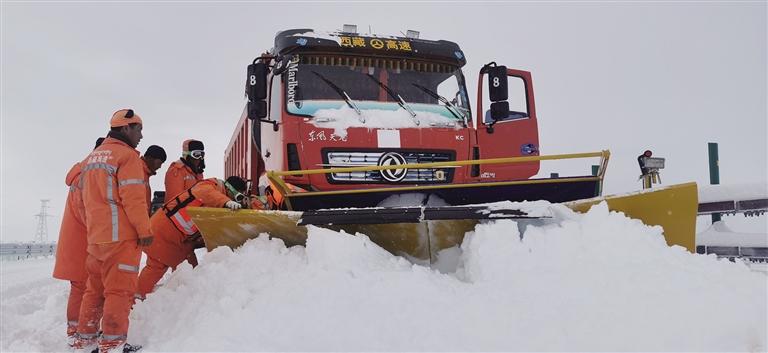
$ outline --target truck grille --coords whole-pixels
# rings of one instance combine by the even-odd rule
[[[369,152],[363,151],[327,151],[324,155],[324,167],[330,168],[347,167],[377,166],[385,155],[384,164],[390,165],[397,164],[409,164],[451,161],[455,160],[453,152],[445,152],[389,150],[385,151],[378,150]],[[443,168],[408,169],[407,171],[370,171],[327,174],[329,183],[401,183],[405,184],[420,183],[450,183],[453,178],[453,168]]]

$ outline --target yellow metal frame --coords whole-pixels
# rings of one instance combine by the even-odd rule
[[[409,164],[382,166],[352,167],[331,168],[291,171],[267,171],[267,177],[285,198],[286,206],[291,210],[290,197],[305,197],[323,195],[356,194],[383,192],[395,192],[418,191],[451,188],[464,188],[530,184],[560,183],[590,180],[597,180],[601,191],[610,153],[609,149],[596,152],[535,156],[456,161]],[[369,189],[322,191],[292,192],[281,177],[288,176],[307,175],[352,172],[400,169],[451,168],[474,165],[491,164],[509,164],[548,160],[558,160],[588,158],[601,157],[597,175],[589,177],[578,177],[550,179],[517,180],[501,182],[493,182],[462,184],[452,184],[394,187],[386,187]]]

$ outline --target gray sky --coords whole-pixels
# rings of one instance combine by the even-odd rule
[[[1,137],[1,241],[32,240],[36,225],[34,216],[39,210],[39,199],[50,198],[49,240],[56,240],[67,191],[63,179],[70,166],[87,155],[97,137],[105,135],[112,111],[132,107],[144,119],[144,138],[138,148],[143,152],[151,143],[165,147],[171,162],[180,156],[182,139],[203,139],[208,153],[206,176],[223,176],[223,154],[244,104],[243,91],[246,64],[271,46],[275,32],[290,28],[340,29],[343,23],[357,24],[360,31],[394,35],[409,29],[420,30],[422,38],[451,40],[459,43],[469,60],[464,70],[473,91],[480,66],[491,61],[532,72],[538,113],[542,154],[584,152],[608,149],[612,152],[605,188],[608,194],[640,189],[636,156],[647,148],[668,161],[662,176],[664,184],[692,181],[708,184],[707,142],[719,142],[722,183],[765,182],[768,178],[766,83],[766,1],[733,3],[630,3],[608,2],[564,3],[302,3],[88,3],[82,2],[2,3],[2,78],[0,131]],[[560,173],[589,173],[589,163],[575,167],[551,167]],[[154,190],[161,189],[167,162],[151,183]]]

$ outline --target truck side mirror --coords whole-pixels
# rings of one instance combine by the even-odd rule
[[[252,120],[259,120],[265,118],[267,115],[267,105],[266,101],[262,99],[257,101],[249,101],[247,104],[248,114],[248,118]]]
[[[266,100],[267,92],[267,73],[268,69],[267,64],[261,62],[248,65],[247,72],[246,93],[250,101]]]
[[[509,101],[500,101],[491,103],[490,107],[491,115],[491,120],[496,121],[506,119],[509,115]]]
[[[508,100],[507,70],[506,66],[493,66],[487,68],[489,89],[489,97],[492,102],[504,101]]]
[[[487,128],[489,133],[493,133],[493,124],[497,121],[502,120],[507,118],[509,114],[508,91],[508,79],[506,66],[497,66],[494,62],[491,67],[491,63],[484,68],[488,75],[488,85],[489,97],[492,102],[490,106],[491,118],[491,122]]]

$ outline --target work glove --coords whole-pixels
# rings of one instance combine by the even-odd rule
[[[225,203],[225,207],[226,207],[233,211],[242,208],[242,205],[234,201],[230,200]]]
[[[138,245],[141,247],[146,247],[150,246],[153,241],[153,238],[155,238],[151,235],[146,235],[148,236],[139,237],[137,241]]]

